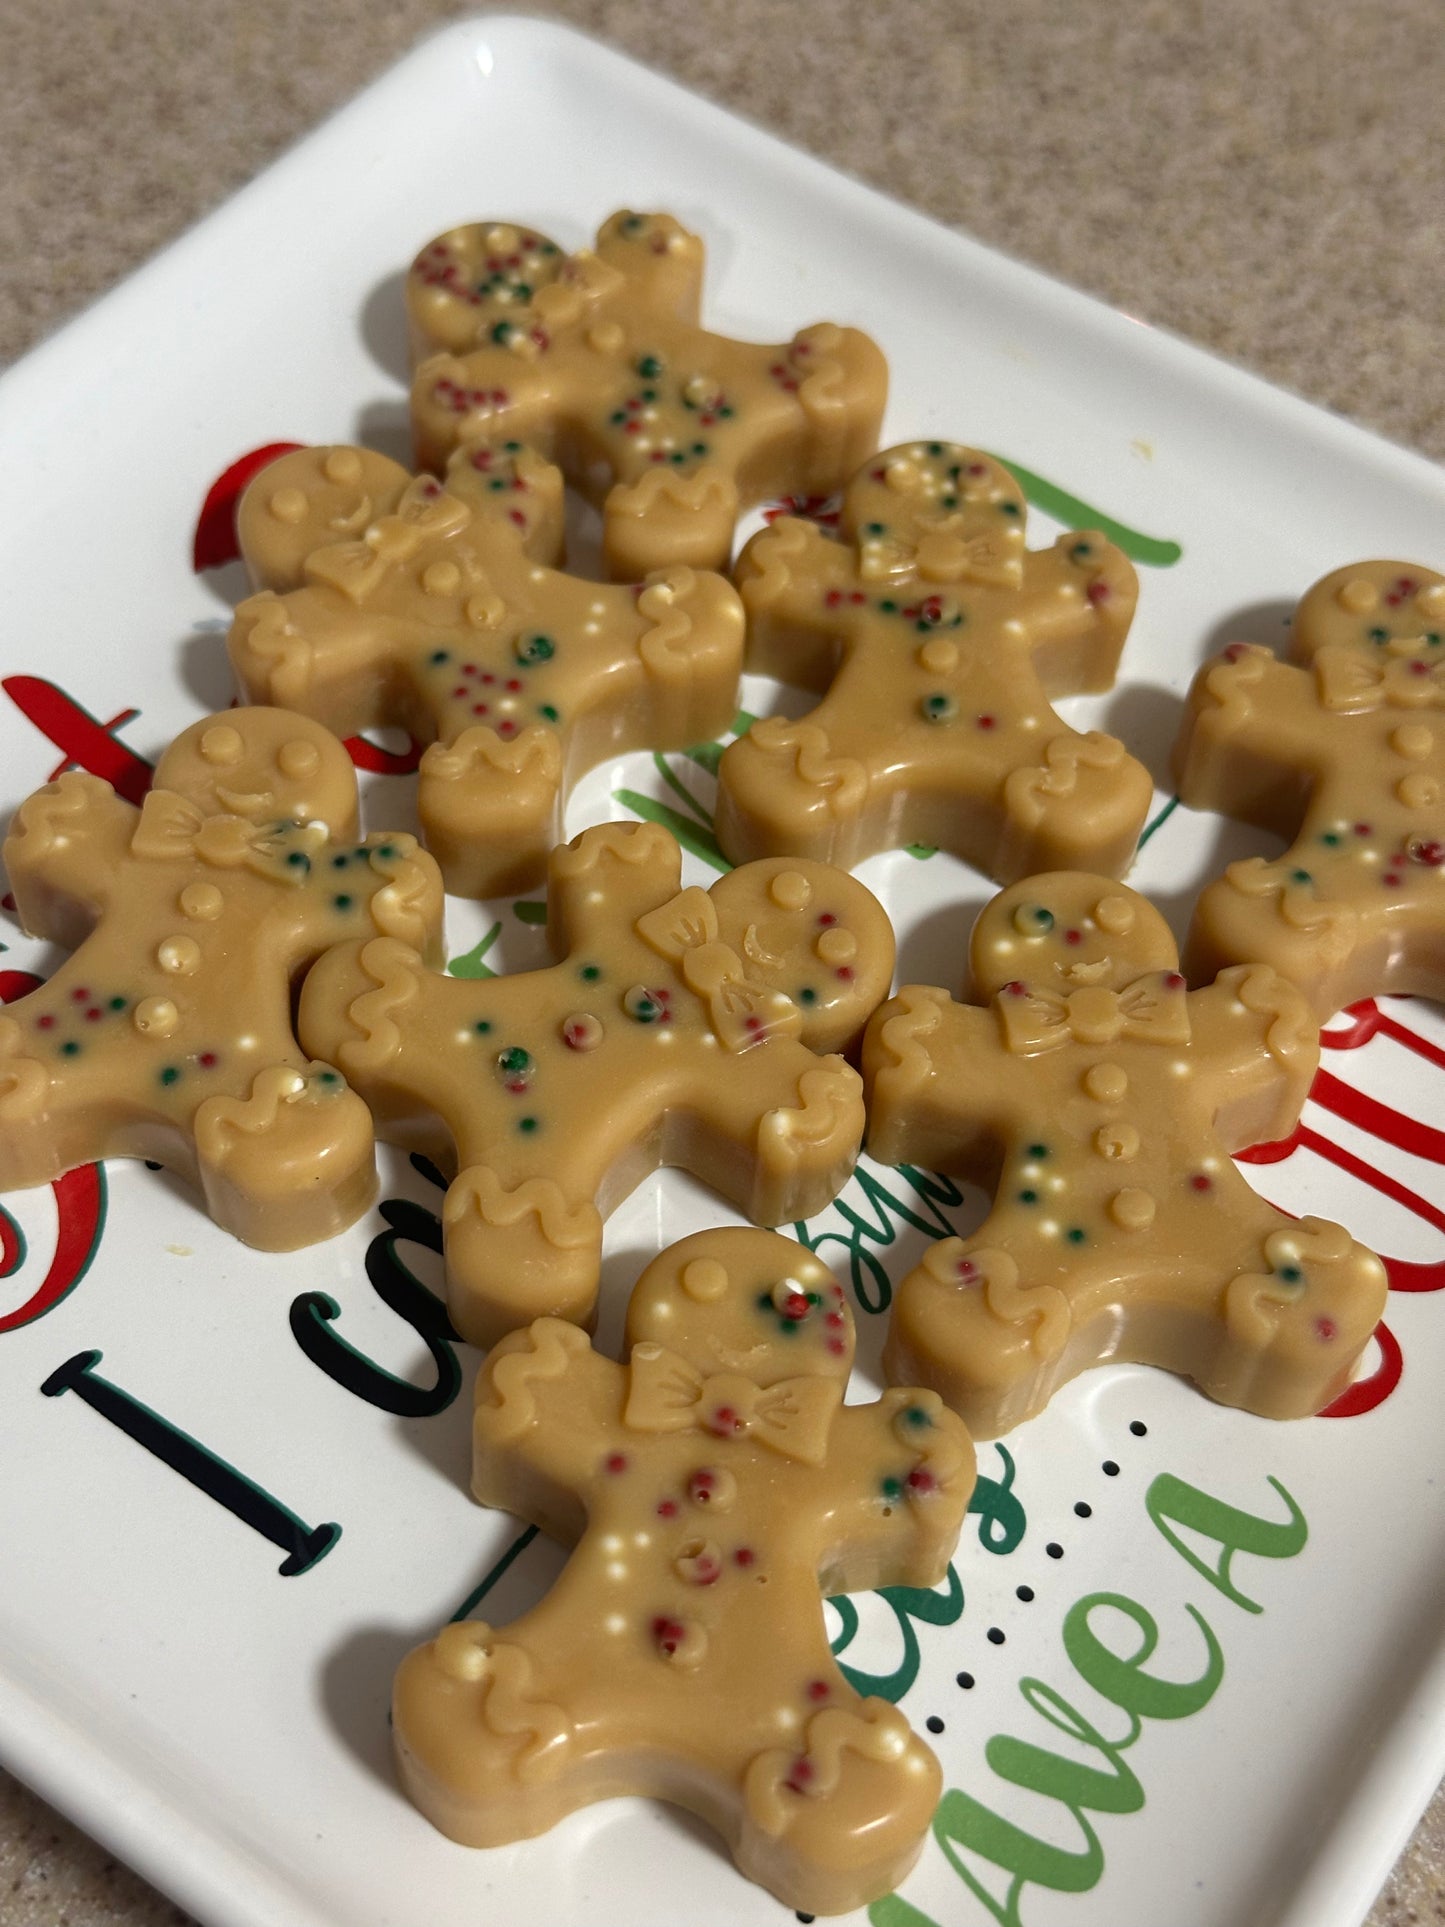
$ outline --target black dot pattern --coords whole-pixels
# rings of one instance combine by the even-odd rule
[[[975,1684],[973,1675],[963,1670],[956,1675],[956,1682],[959,1687],[965,1690],[971,1690]]]
[[[1147,1425],[1142,1421],[1136,1420],[1131,1422],[1129,1429],[1131,1433],[1136,1437],[1143,1437],[1147,1435]]]
[[[1118,1476],[1120,1469],[1118,1464],[1110,1459],[1103,1462],[1101,1469],[1107,1477],[1114,1477]]]
[[[943,1733],[945,1729],[945,1721],[937,1715],[929,1715],[925,1722],[926,1727],[929,1732],[936,1735]]]
[[[1087,1501],[1081,1501],[1075,1503],[1073,1510],[1078,1517],[1086,1519],[1092,1516],[1092,1508]]]
[[[1019,1600],[1025,1603],[1030,1603],[1034,1600],[1035,1594],[1033,1588],[1026,1584],[1021,1584],[1016,1589],[1016,1595]]]
[[[990,1627],[987,1631],[987,1638],[993,1645],[1001,1645],[1005,1643],[1005,1633],[1000,1627]]]
[[[1049,1542],[1045,1548],[1046,1553],[1051,1559],[1060,1560],[1064,1555],[1063,1547],[1056,1542]]]

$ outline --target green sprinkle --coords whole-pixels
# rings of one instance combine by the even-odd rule
[[[1018,1193],[1018,1200],[1027,1205],[1034,1205],[1038,1200],[1038,1193],[1032,1188],[1025,1188]]]
[[[494,343],[501,345],[506,343],[514,331],[512,322],[505,320],[500,320],[494,325],[491,331],[491,338]]]
[[[108,1007],[113,1011],[119,1011],[125,1009],[127,1005],[127,1001],[124,997],[118,996],[110,998]]]
[[[928,1428],[932,1425],[932,1421],[928,1413],[921,1407],[915,1405],[906,1408],[902,1416],[906,1424],[916,1429]]]
[[[1378,644],[1387,642],[1389,638],[1389,632],[1387,628],[1377,626],[1367,630],[1368,639]]]
[[[1048,1146],[1043,1143],[1034,1143],[1028,1146],[1028,1156],[1034,1160],[1041,1160],[1048,1157]]]
[[[446,664],[450,659],[450,653],[442,648],[431,653],[429,660],[430,665],[434,667]]]
[[[705,456],[708,451],[708,443],[699,441],[691,444],[691,452],[696,456]]]
[[[393,860],[397,854],[395,846],[390,843],[385,843],[376,847],[373,854],[384,860]]]
[[[495,477],[490,481],[488,485],[491,492],[500,492],[508,489],[510,485],[506,479],[501,477]]]
[[[159,1074],[159,1081],[162,1086],[172,1086],[179,1080],[181,1072],[176,1066],[166,1066]]]
[[[514,284],[514,292],[516,296],[525,302],[530,300],[533,291],[529,283],[519,281]]]
[[[957,714],[957,705],[953,698],[945,693],[933,693],[921,699],[920,710],[925,720],[937,724],[953,721]]]
[[[473,1029],[475,1034],[484,1035],[491,1033],[492,1026],[489,1020],[479,1019],[474,1022]]]
[[[768,1291],[764,1290],[757,1295],[756,1302],[757,1308],[766,1312],[771,1312],[774,1308],[771,1296]]]
[[[1339,845],[1342,840],[1340,833],[1332,831],[1323,832],[1320,840],[1327,845],[1333,847]]]
[[[890,1476],[883,1479],[880,1486],[881,1495],[887,1500],[896,1501],[901,1498],[903,1490],[902,1482],[896,1477]]]
[[[339,894],[333,898],[333,905],[338,911],[345,912],[350,911],[353,906],[354,899],[349,894]]]
[[[63,1043],[60,1047],[60,1055],[68,1057],[73,1057],[79,1054],[81,1047],[79,1043],[72,1039]]]
[[[719,417],[723,419],[729,419],[733,417],[735,410],[730,404],[725,404],[716,411]]]
[[[1291,881],[1300,884],[1307,884],[1313,881],[1311,873],[1303,869],[1296,869],[1291,872]]]
[[[588,982],[594,982],[600,979],[602,975],[601,968],[594,964],[588,964],[581,967],[579,974],[582,980]]]
[[[628,419],[626,410],[622,409],[612,411],[609,420],[612,425],[621,425]]]
[[[541,634],[534,634],[523,639],[519,638],[514,648],[514,652],[518,661],[528,665],[550,661],[556,653],[556,645],[548,636]]]
[[[664,365],[661,359],[655,355],[650,354],[642,357],[636,365],[636,372],[645,380],[653,380],[662,374]]]
[[[310,858],[306,853],[299,851],[288,852],[286,860],[289,867],[310,869]]]
[[[539,1126],[539,1120],[534,1116],[525,1116],[518,1120],[518,1130],[524,1134],[530,1134],[535,1133]]]
[[[1052,928],[1055,920],[1053,915],[1047,908],[1039,907],[1033,911],[1034,922],[1040,930],[1046,931]]]
[[[999,512],[1006,516],[1017,517],[1020,512],[1018,505],[1010,500],[999,503]]]
[[[1079,1245],[1086,1241],[1086,1233],[1081,1227],[1070,1227],[1066,1233],[1066,1238],[1071,1244]]]
[[[318,1074],[318,1082],[322,1085],[329,1088],[339,1085],[342,1081],[339,1074],[330,1070],[324,1070]]]
[[[930,456],[937,457],[941,457],[944,453],[944,445],[939,442],[930,442],[927,446],[927,452]]]
[[[350,860],[347,854],[343,853],[332,856],[331,863],[331,868],[338,870],[346,869]]]
[[[880,537],[886,533],[886,524],[874,521],[866,525],[864,532],[871,536]]]
[[[1301,1268],[1297,1265],[1291,1264],[1279,1268],[1278,1277],[1289,1283],[1299,1283],[1303,1276]]]
[[[797,1001],[805,1006],[813,1006],[817,1000],[817,991],[811,987],[804,987],[798,992]]]
[[[892,599],[882,599],[878,605],[880,612],[888,614],[896,613],[898,608],[897,602]]]
[[[516,1074],[528,1068],[531,1063],[530,1053],[523,1047],[513,1046],[500,1053],[498,1060],[499,1067],[508,1074]]]
[[[546,720],[554,724],[559,721],[559,711],[553,704],[541,704],[538,713]]]
[[[1071,559],[1079,562],[1092,556],[1093,550],[1091,543],[1081,541],[1073,545],[1070,550]]]

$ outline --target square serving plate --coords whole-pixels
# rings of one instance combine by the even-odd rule
[[[271,439],[405,441],[401,271],[425,237],[469,217],[518,217],[575,246],[617,205],[670,208],[708,241],[708,325],[765,340],[827,315],[872,331],[893,365],[887,439],[937,434],[994,450],[1030,474],[1035,545],[1065,516],[1154,537],[1119,689],[1066,711],[1117,729],[1160,778],[1193,668],[1226,635],[1280,642],[1291,603],[1327,567],[1373,553],[1440,562],[1445,477],[1425,463],[931,224],[565,29],[501,17],[453,25],[0,383],[0,548],[7,599],[0,802],[7,811],[69,758],[153,759],[176,730],[232,695],[221,642],[239,571],[192,574],[189,539],[207,484],[241,452]],[[430,1416],[396,1417],[318,1370],[292,1335],[293,1301],[327,1292],[348,1343],[408,1384],[433,1385],[434,1363],[369,1282],[365,1259],[438,1283],[425,1232],[440,1196],[424,1172],[389,1156],[382,1193],[415,1206],[402,1238],[377,1213],[332,1245],[264,1258],[223,1237],[165,1177],[128,1164],[6,1200],[0,1283],[0,1751],[14,1769],[213,1927],[549,1922],[588,1927],[770,1922],[786,1917],[689,1818],[634,1799],[591,1808],[533,1844],[474,1854],[435,1834],[395,1790],[385,1715],[398,1656],[465,1606],[499,1623],[526,1608],[559,1568],[560,1554],[467,1497],[468,1390]],[[979,1461],[984,1480],[949,1582],[926,1600],[867,1595],[829,1618],[846,1660],[935,1733],[950,1796],[913,1876],[870,1914],[877,1926],[1348,1927],[1360,1920],[1445,1767],[1444,1526],[1437,1477],[1445,1444],[1445,1213],[1445,1025],[1435,1007],[1400,1000],[1327,1036],[1326,1070],[1293,1153],[1249,1173],[1281,1205],[1335,1216],[1399,1263],[1381,1345],[1364,1360],[1358,1415],[1279,1426],[1213,1406],[1181,1382],[1132,1366],[1095,1370]],[[980,1198],[868,1164],[807,1234],[855,1286],[862,1330],[856,1397],[875,1381],[884,1302],[930,1238],[979,1221]],[[282,1578],[282,1550],[72,1397],[41,1397],[48,1375],[93,1349],[104,1375],[311,1526],[343,1527],[329,1556]],[[958,986],[969,921],[989,888],[952,859],[897,853],[864,868],[900,927],[900,978]],[[1217,1641],[1224,1676],[1188,1717],[1135,1719],[1086,1685],[1065,1648],[1065,1618],[1093,1596],[1092,1629],[1126,1657],[1158,1627],[1151,1673],[1189,1682]],[[631,1279],[662,1244],[732,1214],[688,1180],[672,1173],[647,1182],[607,1226],[603,1338],[615,1340]],[[1265,838],[1174,808],[1166,791],[1133,878],[1182,926],[1200,883]],[[635,756],[593,773],[576,793],[567,828],[663,803],[705,834],[713,792],[703,762]],[[450,904],[449,954],[505,970],[541,955],[533,907]],[[1151,1515],[1201,1518],[1185,1487],[1258,1522],[1222,1583],[1219,1540]],[[407,778],[369,779],[369,822],[406,825],[414,806]],[[8,921],[6,968],[44,973],[55,960]],[[797,699],[752,682],[754,712]]]

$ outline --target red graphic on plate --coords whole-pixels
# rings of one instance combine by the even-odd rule
[[[26,717],[63,753],[62,761],[50,772],[50,781],[77,767],[110,782],[119,795],[138,806],[151,785],[153,766],[121,742],[114,733],[135,719],[140,712],[133,707],[123,710],[107,722],[101,722],[59,686],[41,677],[15,674],[0,681],[0,686]]]
[[[1445,1167],[1445,1131],[1356,1089],[1323,1067],[1317,1074],[1310,1095],[1317,1105],[1382,1143],[1426,1161]],[[1241,1163],[1270,1164],[1285,1161],[1299,1149],[1309,1150],[1412,1214],[1419,1221],[1445,1236],[1445,1210],[1302,1120],[1286,1139],[1239,1154]],[[1349,1007],[1346,1026],[1321,1032],[1321,1047],[1333,1051],[1355,1051],[1380,1035],[1412,1052],[1434,1068],[1445,1071],[1445,1051],[1380,1009],[1372,998]],[[1321,1415],[1331,1417],[1355,1416],[1375,1408],[1390,1396],[1403,1374],[1401,1347],[1383,1323],[1376,1331],[1382,1358],[1374,1374],[1352,1386]],[[1432,1261],[1407,1260],[1381,1253],[1392,1291],[1418,1293],[1445,1290],[1445,1257]]]
[[[57,1216],[56,1242],[49,1267],[33,1294],[15,1310],[0,1318],[0,1335],[35,1321],[65,1297],[85,1273],[98,1245],[105,1215],[105,1193],[101,1166],[91,1163],[73,1170],[52,1184]],[[11,1277],[24,1257],[18,1229],[8,1214],[0,1210],[0,1278]],[[9,1003],[37,988],[42,980],[28,971],[0,969],[0,1002]]]
[[[209,487],[193,537],[193,565],[196,573],[240,559],[240,554],[235,514],[242,494],[253,477],[278,457],[306,445],[293,442],[273,442],[253,449],[231,464]],[[393,752],[359,735],[344,740],[354,764],[365,772],[390,775],[410,774],[417,769],[423,748],[410,739],[405,749]]]

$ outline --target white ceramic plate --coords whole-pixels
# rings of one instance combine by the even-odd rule
[[[188,540],[205,487],[238,453],[267,440],[371,439],[397,451],[405,418],[399,273],[424,237],[463,218],[514,215],[575,246],[617,205],[670,208],[709,242],[709,325],[766,339],[825,315],[869,328],[894,367],[888,436],[941,435],[993,449],[1125,524],[1183,546],[1177,564],[1149,567],[1120,690],[1068,712],[1107,720],[1160,772],[1191,671],[1223,634],[1281,639],[1287,606],[1326,567],[1372,552],[1439,561],[1445,486],[1439,471],[898,208],[613,55],[552,26],[498,18],[448,28],[180,243],[25,361],[0,383],[0,544],[7,595],[3,672],[47,679],[81,709],[142,757],[231,694],[219,641],[238,572],[192,575]],[[635,1800],[593,1808],[540,1842],[477,1855],[433,1833],[394,1790],[384,1711],[393,1663],[492,1575],[519,1529],[466,1497],[467,1394],[433,1417],[393,1417],[324,1376],[294,1341],[287,1311],[302,1292],[329,1292],[351,1344],[420,1386],[434,1371],[413,1331],[381,1303],[362,1266],[381,1217],[320,1250],[263,1260],[217,1233],[162,1175],[116,1165],[94,1262],[49,1314],[0,1332],[0,1746],[12,1767],[215,1927],[287,1923],[741,1923],[784,1918],[689,1820]],[[952,1588],[912,1619],[867,1595],[845,1660],[895,1681],[918,1649],[908,1714],[938,1720],[954,1833],[1008,1856],[1000,1820],[1032,1835],[1009,1913],[1009,1875],[974,1850],[930,1841],[903,1895],[872,1910],[879,1927],[1017,1920],[1031,1927],[1348,1927],[1362,1916],[1445,1765],[1445,1666],[1440,1637],[1445,1295],[1397,1291],[1386,1316],[1405,1366],[1396,1390],[1367,1416],[1278,1427],[1211,1406],[1186,1386],[1137,1368],[1095,1371],[980,1465],[1008,1494],[968,1524]],[[1438,1009],[1401,1002],[1387,1012],[1404,1030],[1326,1059],[1344,1094],[1308,1111],[1309,1141],[1253,1177],[1280,1202],[1344,1217],[1355,1233],[1445,1284],[1440,1138],[1445,1032]],[[279,1550],[71,1396],[43,1399],[38,1387],[63,1361],[95,1348],[105,1377],[185,1430],[308,1524],[344,1528],[328,1558],[282,1579]],[[1068,1610],[1101,1592],[1134,1600],[1159,1626],[1154,1672],[1187,1681],[1203,1667],[1202,1613],[1224,1654],[1222,1683],[1190,1717],[1131,1724],[1079,1678],[1062,1641]],[[814,1226],[873,1302],[944,1225],[977,1222],[978,1198],[933,1211],[901,1175],[874,1171]],[[901,928],[903,977],[957,984],[969,918],[988,890],[952,860],[897,854],[866,866]],[[1278,1480],[1308,1520],[1308,1542],[1288,1556],[1236,1555],[1237,1603],[1162,1537],[1145,1506],[1163,1476],[1273,1522],[1287,1515]],[[641,1264],[666,1241],[729,1215],[685,1178],[648,1182],[607,1227],[607,1336]],[[50,1192],[8,1200],[26,1245],[5,1247],[0,1317],[70,1277],[101,1194],[93,1180],[68,1195],[62,1257]],[[1181,925],[1199,883],[1261,838],[1176,810],[1150,840],[1134,876]],[[514,968],[538,956],[540,934],[508,906],[453,906],[450,949]],[[5,807],[49,777],[63,754],[13,700],[0,703]],[[683,803],[646,755],[594,774],[577,795],[567,830],[624,810],[618,791]],[[559,1567],[535,1539],[494,1579],[486,1616],[513,1617]],[[999,1734],[1074,1762],[1077,1812],[1016,1782],[1039,1775]],[[370,793],[373,824],[408,819],[409,783],[386,777]],[[434,1208],[435,1187],[393,1158],[383,1190]],[[1094,1628],[1127,1654],[1140,1639],[1117,1609],[1097,1609]],[[52,960],[9,925],[7,968],[47,970]],[[670,773],[709,808],[707,773],[678,757]],[[863,1316],[863,1358],[876,1360],[882,1318]],[[423,1277],[432,1255],[400,1248]]]

